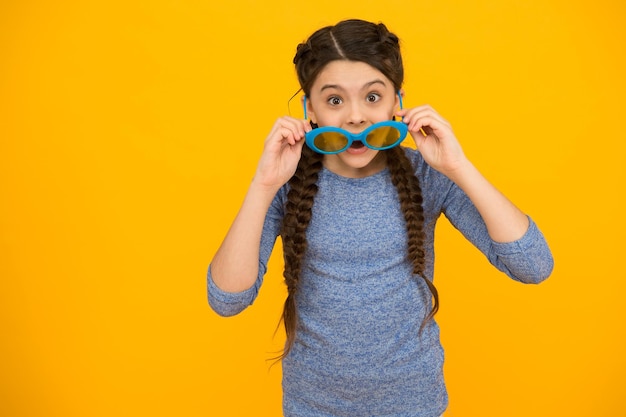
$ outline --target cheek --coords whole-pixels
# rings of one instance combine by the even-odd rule
[[[334,112],[322,113],[316,115],[316,123],[320,126],[341,126],[343,120],[340,113],[341,112]]]
[[[393,104],[385,108],[385,119],[383,120],[388,120],[392,119],[395,113],[396,109],[399,109],[399,106],[397,107]]]

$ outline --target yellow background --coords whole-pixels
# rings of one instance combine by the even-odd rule
[[[499,273],[444,220],[438,228],[436,283],[441,295],[440,323],[446,355],[445,368],[450,397],[449,416],[624,416],[625,340],[624,199],[625,159],[625,6],[619,1],[373,1],[259,2],[175,1],[1,1],[0,6],[0,416],[281,416],[280,365],[270,369],[268,360],[283,344],[280,330],[274,337],[284,295],[279,250],[273,256],[266,282],[255,305],[237,317],[223,320],[208,308],[205,291],[206,268],[234,216],[250,180],[265,137],[275,118],[287,112],[287,101],[298,88],[291,61],[296,45],[318,27],[351,17],[383,21],[402,38],[406,64],[406,106],[429,103],[451,122],[470,159],[504,192],[539,223],[554,252],[556,266],[553,276],[541,286],[522,286]]]

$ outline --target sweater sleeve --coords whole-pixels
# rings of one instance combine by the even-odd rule
[[[484,254],[493,265],[513,279],[525,283],[539,283],[548,278],[552,271],[554,263],[551,252],[543,235],[533,220],[529,216],[529,227],[523,236],[516,241],[503,243],[493,241],[489,236],[486,225],[478,211],[469,198],[460,188],[446,178],[448,185],[448,190],[443,203],[443,212],[452,224],[458,230]]]
[[[263,281],[263,278],[267,270],[267,264],[280,231],[282,225],[283,209],[283,198],[285,195],[284,187],[276,195],[266,215],[263,228],[260,245],[258,275],[254,284],[249,288],[240,292],[228,292],[221,289],[216,285],[212,277],[211,270],[211,265],[209,265],[207,276],[207,282],[208,302],[212,309],[218,314],[225,317],[236,315],[252,304],[257,296]]]
[[[437,218],[442,213],[446,216],[453,226],[463,234],[465,238],[480,250],[495,267],[513,279],[525,283],[538,283],[546,279],[551,273],[553,269],[553,256],[543,235],[533,220],[529,216],[529,227],[521,238],[512,242],[502,243],[493,241],[489,235],[486,225],[480,214],[470,199],[457,185],[444,175],[435,170],[425,162],[418,151],[406,149],[407,154],[412,161],[421,184],[425,211],[431,218]]]

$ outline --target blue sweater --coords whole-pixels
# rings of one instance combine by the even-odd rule
[[[432,306],[430,292],[421,278],[412,275],[412,266],[407,257],[406,229],[397,194],[387,169],[369,177],[357,179],[344,178],[324,169],[320,173],[311,222],[307,231],[308,247],[303,264],[300,289],[296,298],[299,320],[295,343],[290,353],[283,361],[283,405],[285,417],[385,416],[404,417],[434,417],[443,414],[448,401],[443,375],[443,351],[436,322],[432,319],[419,334],[420,325]],[[554,267],[551,253],[540,231],[532,220],[526,234],[516,242],[498,243],[491,240],[481,217],[467,196],[450,180],[427,165],[417,151],[406,149],[422,187],[426,241],[426,278],[433,280],[435,224],[441,213],[500,270],[515,280],[527,283],[537,283],[548,277]],[[266,270],[266,264],[280,230],[288,187],[284,186],[277,194],[267,214],[260,247],[259,275],[254,287],[239,293],[226,293],[215,286],[209,268],[208,281],[209,303],[218,314],[227,316],[239,313],[254,301]]]

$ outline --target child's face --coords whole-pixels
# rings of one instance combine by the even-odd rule
[[[399,102],[393,83],[382,73],[367,63],[353,61],[339,60],[330,62],[320,73],[312,86],[307,102],[307,111],[312,121],[320,126],[330,126],[339,127],[356,134],[377,122],[391,120]],[[324,162],[329,169],[337,174],[350,177],[371,175],[384,167],[384,158],[377,158],[380,152],[371,149],[356,141],[352,146],[345,151],[334,155],[325,155]]]

